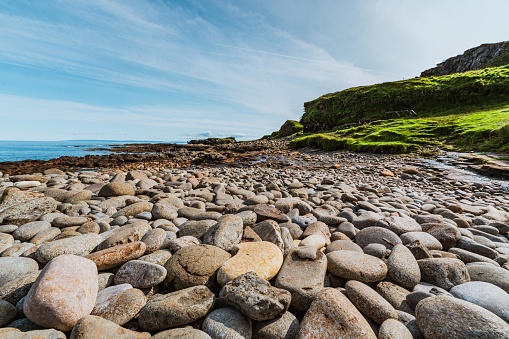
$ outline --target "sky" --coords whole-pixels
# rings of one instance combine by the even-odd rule
[[[509,0],[199,0],[192,1],[177,0],[0,0],[0,140],[66,140],[79,139],[116,140],[181,141],[199,138],[233,136],[240,140],[255,139],[277,130],[288,119],[299,120],[303,112],[303,104],[324,94],[358,86],[410,78],[448,58],[480,44],[509,40]]]

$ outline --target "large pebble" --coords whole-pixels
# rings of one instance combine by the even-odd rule
[[[315,259],[311,260],[299,257],[299,248],[295,248],[289,251],[279,272],[276,279],[275,286],[286,290],[290,292],[292,296],[291,305],[294,309],[301,311],[306,311],[309,307],[313,299],[313,295],[319,291],[324,287],[324,281],[327,269],[327,257],[320,251],[314,248],[315,255]]]
[[[35,221],[20,226],[12,233],[13,237],[21,241],[28,241],[41,231],[51,228],[51,223],[44,221]]]
[[[109,236],[97,247],[98,250],[102,250],[111,247],[132,242],[140,241],[146,233],[152,229],[147,223],[143,222],[137,222],[124,226],[108,232]],[[104,237],[104,233],[102,236]]]
[[[205,286],[196,286],[163,295],[159,295],[149,300],[140,312],[138,320],[141,327],[150,331],[167,329],[191,323],[207,315],[214,303],[214,294]]]
[[[229,282],[222,288],[219,296],[225,300],[230,305],[236,308],[253,320],[262,321],[272,319],[286,312],[290,304],[291,298],[291,293],[285,290],[273,287],[265,280],[260,278],[253,272],[249,272],[240,276]]]
[[[110,182],[112,183],[108,183],[101,188],[98,194],[99,197],[109,197],[126,195],[128,196],[132,196],[135,194],[135,190],[133,186],[129,183],[123,182]]]
[[[252,320],[234,308],[230,307],[224,307],[215,310],[209,314],[207,316],[203,322],[202,330],[215,339],[223,338],[234,339],[250,339],[252,336]]]
[[[32,286],[23,304],[23,312],[32,322],[45,327],[54,328],[65,332],[71,330],[76,323],[83,317],[91,313],[96,300],[98,289],[98,275],[96,266],[92,261],[78,256],[65,254],[55,258],[46,265]]]
[[[102,240],[101,236],[94,234],[86,234],[52,241],[42,244],[34,254],[35,257],[39,262],[44,264],[57,257],[64,254],[85,255],[90,253]]]
[[[18,257],[0,257],[0,287],[5,284],[11,281],[35,272],[40,268],[36,261],[30,258]]]
[[[354,251],[342,250],[344,251],[334,251],[327,254],[327,260],[328,270],[336,276],[346,279],[357,280],[363,282],[375,282],[383,280],[386,277],[388,269],[385,263],[381,260],[372,256]]]
[[[340,291],[330,288],[325,288],[317,296],[303,318],[297,338],[302,339],[325,338],[355,338],[376,339],[376,336],[369,324],[353,304]]]
[[[79,321],[73,329],[70,335],[70,339],[86,339],[109,338],[132,339],[148,339],[152,337],[149,332],[137,332],[126,329],[115,323],[97,316],[88,315],[79,320]]]
[[[299,323],[296,317],[292,313],[288,312],[283,313],[282,316],[270,320],[259,322],[257,321],[253,322],[253,339],[287,339],[296,338],[298,334],[299,327]]]
[[[172,283],[176,290],[199,285],[204,285],[213,290],[217,289],[217,272],[222,265],[232,256],[229,253],[217,247],[209,245],[190,245],[179,250],[166,262],[165,267],[168,272],[166,283]]]
[[[157,285],[166,279],[167,270],[161,265],[139,260],[131,260],[122,265],[115,275],[114,280],[116,284],[122,284],[127,283],[137,288],[149,288]]]
[[[414,339],[413,335],[403,323],[397,320],[393,319],[388,319],[382,323],[379,330],[378,339]]]
[[[381,227],[366,227],[356,233],[355,237],[355,241],[359,246],[363,248],[370,244],[377,243],[381,244],[385,246],[390,249],[397,244],[401,244],[402,242],[398,235],[392,231],[388,229]]]
[[[236,251],[235,255],[224,263],[219,270],[217,274],[217,281],[223,286],[228,282],[245,273],[252,271],[265,280],[269,280],[276,276],[280,269],[283,263],[283,255],[280,249],[273,243],[262,241],[263,242],[242,243],[235,246],[234,250]]]
[[[465,338],[483,338],[487,339],[496,338],[509,338],[509,324],[494,314],[483,308],[474,304],[455,298],[447,296],[436,296],[424,299],[416,306],[416,319],[418,326],[425,338],[448,339]]]
[[[105,319],[113,322],[119,325],[123,325],[136,316],[141,309],[145,306],[147,300],[144,294],[141,290],[131,287],[116,293],[109,293],[109,289],[114,289],[118,286],[123,286],[121,285],[117,285],[105,289],[99,292],[93,311],[90,313],[93,315],[99,316]]]
[[[484,263],[470,263],[466,265],[471,281],[481,281],[490,283],[499,287],[503,289],[507,293],[509,293],[509,271],[505,269],[488,264]]]
[[[141,201],[134,203],[123,208],[119,211],[112,215],[112,218],[116,218],[120,216],[125,216],[127,217],[136,215],[143,212],[151,212],[153,205],[152,203],[145,201]]]
[[[212,339],[208,334],[200,330],[189,327],[183,328],[177,328],[164,331],[158,333],[151,337],[151,339]]]
[[[8,302],[4,300],[0,299],[0,327],[2,327],[11,322],[16,316],[17,311],[15,306]]]
[[[398,316],[394,307],[374,290],[365,284],[361,282],[353,280],[349,280],[345,285],[347,297],[362,313],[379,325],[388,319],[397,319]]]
[[[499,287],[489,283],[478,281],[472,281],[453,287],[450,291],[451,294],[457,298],[473,303],[486,309],[497,315],[505,321],[509,323],[509,295]]]
[[[139,241],[108,248],[86,255],[85,258],[92,260],[96,264],[99,271],[119,266],[125,263],[130,260],[138,259],[140,257],[145,253],[146,245],[142,241]]]
[[[453,287],[460,284],[465,283],[470,281],[470,277],[465,265],[461,260],[452,258],[433,258],[429,259],[422,259],[417,261],[420,268],[422,279],[422,281],[438,286],[448,291]]]
[[[230,251],[236,244],[240,243],[242,237],[243,229],[243,222],[241,217],[234,215],[224,215],[217,220],[217,224],[208,229],[203,237],[203,241],[205,244],[214,245],[226,251]]]
[[[411,289],[418,284],[421,278],[420,268],[415,258],[409,249],[405,246],[401,244],[396,244],[393,248],[387,260],[388,276],[396,283],[403,287]]]

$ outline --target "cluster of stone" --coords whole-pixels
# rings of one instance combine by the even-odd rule
[[[0,176],[0,337],[11,338],[310,338],[509,338],[509,195],[497,182],[476,183],[454,180],[430,170],[391,163],[380,163],[371,169],[349,164],[327,168],[274,170],[266,167],[204,167],[192,169],[63,172],[57,169],[27,175]]]

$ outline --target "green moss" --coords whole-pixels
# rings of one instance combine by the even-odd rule
[[[296,147],[314,147],[326,150],[347,150],[361,152],[390,153],[426,152],[435,147],[463,150],[501,152],[509,152],[509,105],[500,109],[484,110],[462,114],[454,114],[442,116],[419,118],[404,118],[374,122],[350,128],[336,130],[332,132],[307,135],[293,140],[292,145]]]
[[[293,120],[287,120],[281,127],[277,135],[280,138],[293,135],[297,133],[302,132],[304,128],[302,124],[300,122]]]
[[[509,64],[501,67],[487,68],[480,70],[441,76],[417,78],[368,86],[357,87],[334,93],[327,94],[319,98],[304,104],[305,112],[300,121],[304,126],[304,130],[308,132],[333,129],[359,123],[365,121],[396,119],[401,118],[393,111],[408,110],[415,110],[420,117],[440,116],[497,108],[509,102]]]

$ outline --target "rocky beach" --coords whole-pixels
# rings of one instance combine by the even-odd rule
[[[262,140],[242,143],[171,145],[131,145],[116,148],[111,155],[78,158],[64,157],[48,161],[0,162],[0,338],[286,338],[509,338],[509,188],[502,161],[486,174],[498,174],[498,180],[479,176],[463,169],[483,171],[479,157],[449,158],[451,165],[413,155],[380,155],[290,148],[287,140]]]

